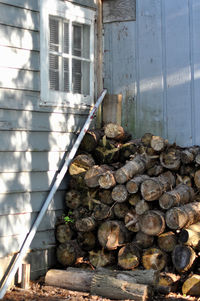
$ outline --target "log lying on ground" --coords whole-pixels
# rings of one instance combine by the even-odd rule
[[[175,179],[173,175],[169,170],[168,172],[166,172],[157,177],[148,179],[144,181],[143,182],[141,185],[141,193],[144,199],[148,201],[152,201],[157,200],[160,198],[164,191],[170,190],[174,185],[175,183]]]
[[[177,271],[180,272],[185,272],[189,270],[192,266],[197,256],[196,255],[194,251],[191,247],[183,245],[176,245],[172,253],[172,258],[173,264]]]
[[[114,277],[97,274],[96,273],[92,279],[91,288],[91,294],[94,295],[99,295],[107,298],[121,300],[125,299],[129,299],[137,301],[143,301],[147,300],[150,294],[148,287],[148,286],[141,284],[137,284],[114,278]]]
[[[159,203],[160,207],[164,209],[168,209],[172,207],[177,206],[183,205],[187,203],[191,202],[194,200],[195,194],[193,188],[188,186],[184,184],[177,185],[173,190],[165,192],[161,197],[160,196]]]
[[[166,217],[165,215],[166,222],[169,228],[174,230],[179,229],[190,226],[191,225],[198,222],[200,219],[200,202],[192,202],[194,203],[189,203],[189,204],[178,207],[174,207],[170,209],[166,212]]]
[[[151,293],[151,289],[147,285],[134,282],[136,280],[141,281],[141,278],[148,282],[152,283],[152,279],[156,280],[155,279],[155,275],[157,275],[152,272],[148,273],[142,273],[138,271],[139,276],[137,275],[137,271],[135,271],[133,276],[125,274],[119,272],[115,272],[115,276],[111,276],[106,272],[104,270],[95,272],[86,270],[77,269],[73,268],[74,269],[60,270],[52,269],[47,272],[45,278],[45,284],[48,285],[60,287],[72,290],[80,291],[85,292],[89,292],[93,295],[97,295],[114,299],[125,299],[129,298],[137,301],[145,301],[149,297]],[[122,281],[123,276],[127,279]]]

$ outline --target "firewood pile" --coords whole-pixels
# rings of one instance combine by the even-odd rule
[[[65,222],[58,223],[56,229],[56,237],[58,242],[57,253],[58,262],[64,267],[75,266],[86,266],[96,269],[108,266],[112,266],[122,271],[143,270],[155,270],[160,272],[159,285],[170,287],[182,279],[182,289],[184,294],[200,294],[200,276],[190,274],[198,274],[198,254],[200,247],[200,146],[183,148],[171,143],[161,137],[147,133],[140,139],[132,139],[121,126],[111,123],[98,130],[91,130],[87,132],[80,146],[77,154],[69,167],[70,183],[65,197],[66,211]],[[196,284],[196,292],[192,292],[192,284]]]

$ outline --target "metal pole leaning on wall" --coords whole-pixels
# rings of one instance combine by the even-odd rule
[[[23,258],[28,250],[37,230],[38,227],[51,201],[67,171],[70,164],[76,153],[81,142],[91,123],[94,118],[96,113],[99,106],[102,102],[107,92],[106,88],[102,92],[90,113],[82,129],[66,159],[61,170],[58,174],[54,183],[35,221],[32,227],[26,237],[14,262],[4,282],[0,291],[0,299],[2,299],[11,283],[11,282],[15,275],[18,269]]]

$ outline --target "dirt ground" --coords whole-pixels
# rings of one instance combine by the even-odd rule
[[[39,281],[33,282],[30,283],[30,287],[27,291],[18,287],[15,287],[11,290],[7,292],[5,296],[2,300],[5,301],[30,301],[28,300],[35,301],[62,301],[67,300],[76,301],[80,300],[81,301],[110,301],[110,299],[103,298],[98,296],[92,296],[88,293],[72,291],[65,289],[50,286],[46,286],[41,278]],[[180,294],[172,293],[166,295],[156,294],[152,297],[151,301],[200,301],[200,298],[188,296],[184,296]]]

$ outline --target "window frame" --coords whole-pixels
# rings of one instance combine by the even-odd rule
[[[95,11],[91,9],[79,6],[69,2],[60,0],[40,0],[40,68],[41,90],[40,105],[47,106],[55,106],[70,107],[74,108],[78,106],[80,108],[88,107],[92,105],[94,101],[94,29]],[[86,95],[75,93],[69,93],[67,92],[50,90],[49,83],[49,18],[50,16],[57,18],[61,18],[65,21],[68,21],[72,23],[84,24],[90,26],[90,90],[90,94]]]

